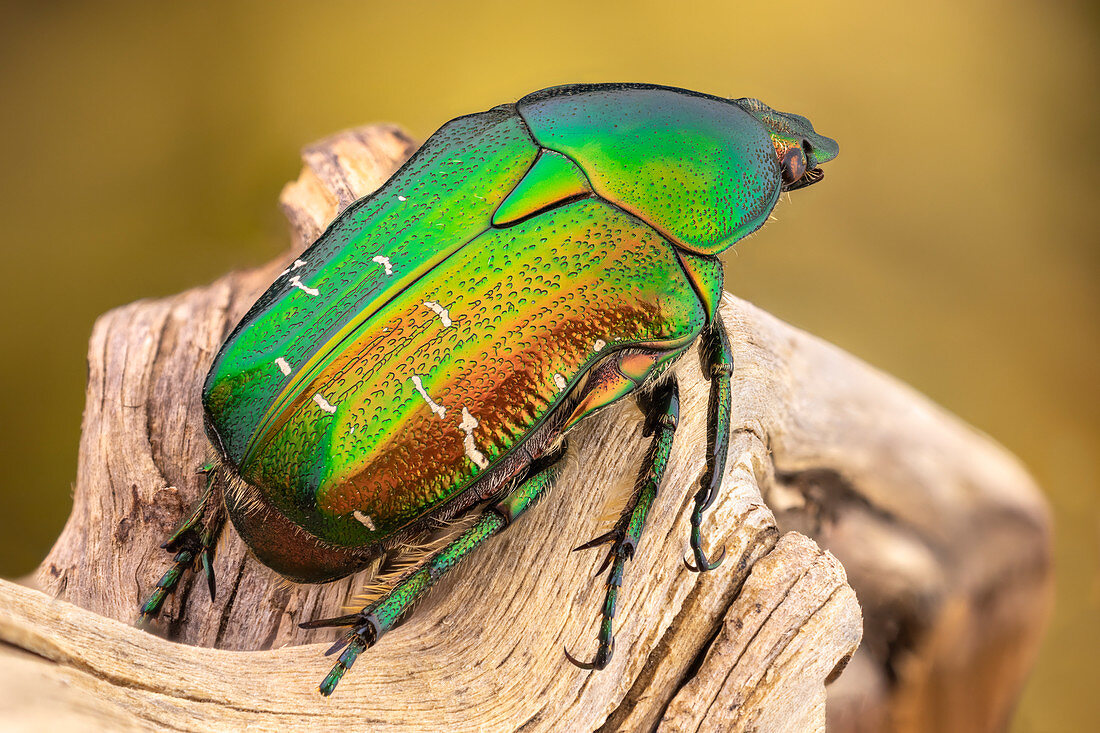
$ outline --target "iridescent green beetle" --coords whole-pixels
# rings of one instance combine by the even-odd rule
[[[677,386],[666,370],[701,337],[712,383],[707,469],[695,498],[690,542],[697,570],[711,570],[700,536],[701,516],[716,496],[727,455],[732,357],[716,312],[723,282],[718,254],[763,224],[781,194],[821,180],[820,165],[838,155],[836,142],[815,133],[809,121],[749,99],[728,100],[679,89],[641,84],[559,86],[446,124],[379,190],[353,204],[264,293],[224,343],[202,388],[207,432],[217,452],[203,501],[166,544],[176,560],[141,611],[143,621],[154,617],[186,568],[201,563],[213,595],[212,554],[227,515],[258,559],[292,581],[318,583],[349,575],[434,526],[484,503],[472,528],[406,572],[387,594],[355,614],[304,623],[305,627],[348,626],[343,653],[320,687],[327,696],[360,653],[380,638],[449,568],[532,506],[555,478],[563,437],[579,421],[626,395],[636,394],[647,417],[651,466],[613,530],[582,547],[610,543],[610,574],[595,660],[580,667],[603,668],[613,655],[612,619],[626,561],[632,557],[668,459],[678,416]]]

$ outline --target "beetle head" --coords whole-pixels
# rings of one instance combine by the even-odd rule
[[[836,157],[840,149],[836,141],[816,133],[810,121],[799,115],[777,111],[760,101],[752,98],[741,98],[733,101],[763,124],[768,131],[774,146],[782,178],[783,191],[795,190],[815,183],[823,178],[824,174],[820,166]]]

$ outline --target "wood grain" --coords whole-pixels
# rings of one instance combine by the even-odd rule
[[[596,554],[569,551],[606,528],[645,451],[639,413],[626,403],[583,423],[571,436],[571,461],[553,492],[533,511],[446,579],[408,620],[362,657],[331,699],[320,698],[315,687],[332,662],[321,654],[336,632],[302,632],[296,622],[339,611],[366,580],[361,576],[322,586],[288,586],[252,559],[232,531],[222,542],[215,565],[221,589],[215,602],[189,577],[168,604],[161,637],[130,627],[139,603],[169,562],[158,546],[198,494],[206,448],[198,389],[218,345],[253,300],[338,211],[385,180],[416,147],[399,129],[375,126],[340,133],[305,150],[303,173],[283,191],[282,204],[294,232],[294,248],[278,261],[166,299],[134,303],[99,318],[89,347],[89,380],[72,517],[36,576],[42,592],[0,581],[0,704],[6,720],[21,727],[217,730],[369,729],[374,730],[824,730],[875,730],[994,730],[1006,720],[1037,643],[1050,598],[1050,530],[1048,512],[1034,483],[1005,451],[903,385],[727,293],[721,304],[735,356],[733,437],[724,489],[703,526],[709,547],[729,550],[723,567],[701,576],[684,568],[692,488],[703,470],[707,389],[694,352],[678,365],[683,411],[667,476],[621,596],[615,658],[603,672],[580,671],[566,662],[561,648],[591,654],[603,592]]]

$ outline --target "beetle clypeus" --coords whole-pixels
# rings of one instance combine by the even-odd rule
[[[578,422],[624,396],[636,395],[646,416],[650,466],[613,529],[581,547],[611,546],[603,567],[611,566],[594,661],[578,666],[603,669],[613,652],[612,620],[626,562],[632,557],[668,460],[679,411],[676,380],[666,370],[700,338],[711,389],[706,467],[691,515],[692,570],[712,570],[700,536],[701,519],[720,487],[729,440],[731,352],[717,313],[723,273],[716,255],[763,224],[781,194],[821,180],[820,165],[838,154],[836,142],[815,133],[809,121],[749,99],[732,100],[642,83],[560,86],[445,124],[381,189],[351,205],[262,295],[220,348],[203,387],[206,431],[216,451],[201,502],[165,545],[176,559],[141,610],[141,622],[154,618],[186,569],[200,564],[214,594],[213,552],[227,515],[257,558],[290,580],[315,584],[345,576],[478,504],[487,504],[467,531],[402,574],[387,593],[355,614],[303,623],[303,627],[347,626],[342,655],[319,689],[328,695],[361,652],[376,642],[449,568],[532,506],[554,480],[565,434]]]

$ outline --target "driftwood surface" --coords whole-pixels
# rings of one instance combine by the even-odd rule
[[[321,655],[336,632],[302,632],[296,622],[340,611],[364,584],[361,576],[323,586],[288,586],[255,561],[230,529],[214,562],[221,590],[213,603],[191,575],[169,602],[161,637],[130,626],[138,605],[170,561],[159,545],[201,490],[196,469],[206,458],[198,387],[219,344],[253,300],[342,207],[378,186],[416,147],[396,128],[375,126],[342,133],[305,150],[302,176],[285,188],[281,201],[296,234],[294,249],[278,261],[163,300],[138,302],[106,314],[96,323],[89,348],[89,379],[72,516],[35,578],[42,592],[0,581],[0,718],[20,728],[340,730],[706,730],[813,731],[825,728],[827,690],[829,730],[995,730],[1004,725],[1035,650],[1050,600],[1050,523],[1039,489],[1005,450],[911,390],[838,350],[727,294],[721,306],[735,354],[733,435],[724,490],[703,525],[708,547],[729,553],[722,568],[699,576],[683,567],[692,492],[703,467],[707,389],[694,353],[678,365],[683,410],[671,464],[621,596],[615,658],[604,672],[579,671],[565,661],[562,648],[591,655],[604,588],[598,554],[569,552],[606,528],[645,451],[639,413],[625,403],[582,424],[572,435],[570,467],[539,506],[442,582],[406,621],[365,654],[329,700],[315,691],[332,660]]]

